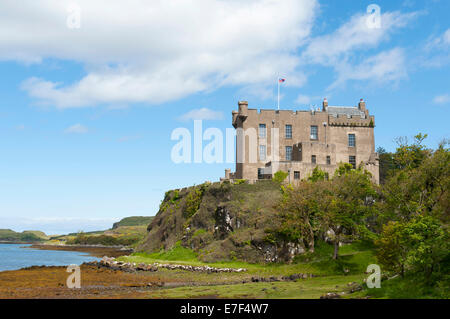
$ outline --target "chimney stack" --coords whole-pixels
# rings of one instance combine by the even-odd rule
[[[323,111],[326,111],[327,106],[328,108],[328,103],[327,98],[324,98],[323,103]]]
[[[365,102],[363,98],[361,98],[359,104],[358,103],[358,108],[363,111],[367,108],[365,108],[365,105],[366,107]]]

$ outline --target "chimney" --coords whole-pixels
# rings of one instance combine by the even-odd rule
[[[365,108],[365,103],[364,99],[361,98],[359,104],[358,103],[358,108],[363,111],[367,108]]]
[[[324,98],[323,103],[323,111],[326,111],[327,106],[328,108],[328,103],[327,98]]]

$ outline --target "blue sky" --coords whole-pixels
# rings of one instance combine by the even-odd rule
[[[428,133],[428,146],[435,147],[444,138],[449,138],[450,75],[450,2],[442,0],[368,1],[316,1],[312,0],[260,1],[205,1],[154,1],[150,4],[138,0],[128,1],[126,7],[118,1],[28,1],[19,6],[16,1],[3,0],[0,7],[0,228],[39,229],[52,233],[106,228],[122,217],[134,215],[155,215],[166,190],[219,179],[230,163],[174,164],[171,159],[171,150],[176,142],[171,140],[171,132],[178,127],[192,128],[194,119],[203,119],[203,127],[231,128],[231,111],[237,108],[237,100],[248,100],[250,108],[272,108],[276,106],[277,76],[287,78],[282,87],[281,108],[309,109],[311,105],[321,105],[322,98],[327,97],[330,105],[356,105],[360,98],[364,98],[370,111],[376,118],[376,145],[395,150],[394,137]],[[380,28],[368,28],[366,8],[374,3],[381,9]]]

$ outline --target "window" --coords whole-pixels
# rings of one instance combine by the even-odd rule
[[[264,145],[260,145],[259,148],[259,157],[261,161],[267,160],[266,159],[266,146]]]
[[[266,124],[259,124],[259,137],[262,138],[266,138]]]
[[[326,160],[327,165],[330,165],[331,163],[331,159],[329,155],[328,157],[327,155]]]
[[[300,178],[300,172],[298,171],[294,171],[294,180],[299,180]]]
[[[285,128],[285,135],[286,139],[292,139],[292,125],[286,125]]]
[[[264,179],[264,168],[258,168],[258,179]]]
[[[349,162],[353,167],[353,169],[356,169],[356,156],[349,156]]]
[[[292,146],[286,146],[285,151],[286,149],[286,161],[291,161],[292,159]]]
[[[311,158],[311,162],[312,164],[316,164],[316,155],[312,155]]]
[[[355,134],[349,134],[348,137],[348,146],[351,147],[355,147],[356,143],[356,139]]]
[[[310,136],[312,140],[317,140],[318,138],[318,127],[316,126],[311,126],[311,136]]]

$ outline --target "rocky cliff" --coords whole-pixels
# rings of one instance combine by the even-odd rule
[[[153,252],[170,249],[178,242],[198,253],[199,258],[204,261],[235,260],[243,260],[251,262],[267,262],[291,260],[294,255],[303,251],[302,247],[292,244],[277,245],[266,240],[266,230],[273,227],[276,220],[276,213],[275,206],[281,195],[279,183],[271,181],[262,181],[253,185],[243,183],[239,184],[221,183],[209,183],[167,192],[160,206],[159,211],[148,227],[148,234],[144,243],[139,246],[138,250],[149,252]]]

